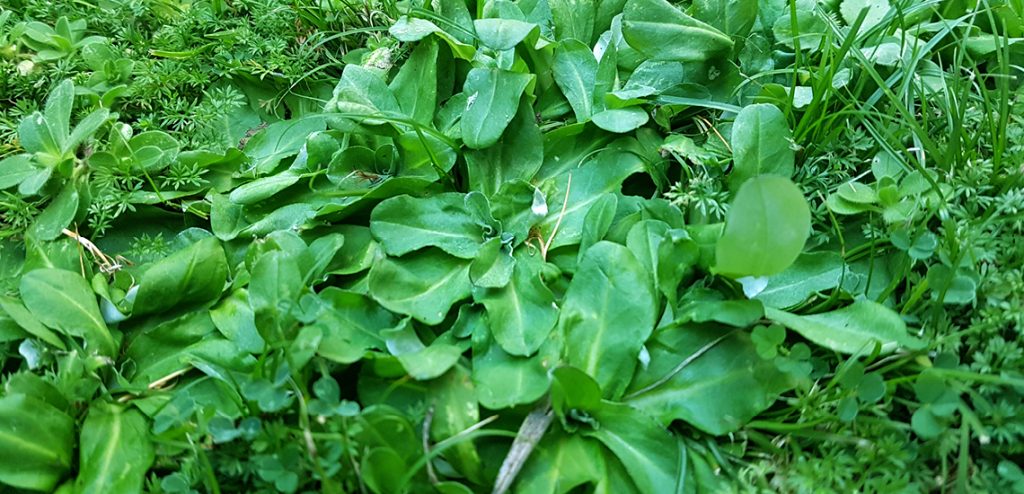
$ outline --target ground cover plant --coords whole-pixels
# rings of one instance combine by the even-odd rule
[[[1024,492],[1024,350],[1019,342],[1024,304],[1024,95],[1019,86],[1024,8],[1018,1],[795,0],[533,0],[112,2],[4,2],[0,12],[0,481],[6,491],[191,493],[196,492]]]

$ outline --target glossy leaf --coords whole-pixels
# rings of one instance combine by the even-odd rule
[[[85,279],[75,273],[59,269],[48,268],[34,270],[22,276],[20,282],[20,293],[26,306],[36,318],[45,325],[71,336],[83,337],[90,346],[95,347],[95,351],[108,356],[116,354],[117,346],[100,313],[96,298]]]
[[[871,352],[878,343],[884,352],[890,352],[901,346],[913,349],[920,346],[920,342],[907,334],[906,324],[896,312],[880,304],[867,300],[860,300],[844,308],[819,314],[801,316],[775,309],[765,308],[767,317],[799,333],[810,341],[841,353],[852,354],[860,352]]]
[[[647,368],[638,372],[626,396],[627,403],[658,419],[663,425],[675,420],[682,420],[708,433],[719,435],[734,431],[773,403],[778,395],[792,387],[790,379],[777,370],[772,362],[761,358],[757,353],[749,337],[742,333],[728,334],[724,328],[686,326],[666,328],[658,331],[647,347],[650,353],[650,362]]]
[[[388,86],[394,94],[399,106],[404,113],[420,124],[428,125],[432,122],[437,104],[438,54],[438,47],[435,41],[427,41],[417,45],[408,59]]]
[[[555,304],[555,297],[542,280],[540,275],[541,265],[538,259],[523,255],[518,255],[511,279],[505,287],[479,289],[473,297],[487,309],[489,326],[495,339],[504,351],[512,355],[527,356],[534,354],[546,340],[558,318],[558,310]]]
[[[370,220],[371,231],[389,255],[398,256],[430,246],[436,247],[451,255],[469,259],[476,256],[484,239],[482,229],[465,205],[465,195],[456,193],[445,193],[426,198],[420,198],[404,195],[383,201],[373,210]]]
[[[792,134],[782,112],[775,105],[763,104],[748,105],[738,114],[734,123],[731,137],[734,162],[734,168],[730,177],[731,186],[736,188],[752,177],[764,174],[772,174],[788,177],[793,176],[795,156],[791,143]]]
[[[804,253],[786,270],[768,277],[766,287],[754,297],[770,307],[779,308],[789,307],[802,302],[815,293],[839,286],[846,268],[841,256],[834,252]]]
[[[96,404],[91,407],[82,427],[80,442],[79,474],[76,480],[76,492],[87,493],[135,492],[141,490],[148,471],[154,460],[154,448],[149,439],[149,424],[142,414],[132,409],[125,409],[118,405]]]
[[[0,398],[0,483],[24,489],[51,491],[70,469],[73,448],[74,420],[66,414],[37,398],[20,394],[10,394]]]
[[[594,113],[594,91],[598,67],[598,62],[590,48],[582,42],[576,39],[567,39],[559,44],[556,49],[552,68],[555,81],[571,105],[576,117],[577,122],[587,122]]]
[[[79,206],[79,193],[74,183],[68,183],[61,192],[38,216],[30,229],[30,233],[40,240],[52,240],[60,236],[63,230],[71,224],[77,214]]]
[[[622,34],[630,46],[654,60],[665,60],[685,62],[695,62],[704,61],[732,48],[733,44],[732,40],[720,31],[687,15],[665,0],[629,0],[623,9]]]
[[[543,162],[543,138],[531,106],[525,101],[521,101],[517,113],[497,143],[484,149],[466,151],[465,157],[471,190],[479,191],[491,197],[495,196],[504,184],[516,180],[531,180]]]
[[[211,301],[219,297],[224,287],[228,273],[227,260],[219,241],[211,237],[199,241],[153,264],[141,277],[133,311],[134,315],[157,313],[177,307],[182,307]]]
[[[639,492],[657,492],[670,493],[679,492],[684,481],[685,471],[684,465],[685,457],[684,447],[681,442],[654,420],[628,405],[612,403],[606,403],[593,413],[600,426],[585,434],[598,440],[614,454],[626,469]]]
[[[468,273],[469,262],[448,255],[437,249],[428,249],[398,258],[386,258],[377,262],[370,271],[369,280],[369,294],[384,307],[394,312],[409,315],[421,322],[433,325],[442,322],[453,304],[468,297],[471,292],[471,284]]]
[[[532,79],[532,75],[512,72],[499,69],[473,68],[467,76],[463,91],[467,94],[467,104],[461,120],[461,132],[464,143],[471,149],[482,149],[493,145],[498,141],[518,110],[520,97]]]
[[[621,396],[634,370],[642,346],[653,329],[656,316],[656,300],[651,276],[626,248],[616,244],[602,241],[596,244],[585,253],[566,294],[561,316],[561,327],[565,337],[567,362],[581,369],[598,381],[606,397],[613,399]]]

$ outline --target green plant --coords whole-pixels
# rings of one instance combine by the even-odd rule
[[[1021,272],[1021,135],[1016,4],[863,1],[813,2],[625,0],[608,2],[444,0],[400,3],[299,2],[288,7],[249,2],[195,4],[186,12],[129,4],[114,7],[144,20],[175,18],[150,39],[123,32],[109,38],[152,44],[155,58],[138,58],[114,44],[93,43],[81,50],[89,73],[83,110],[99,122],[70,148],[29,145],[0,164],[5,190],[0,260],[0,362],[4,368],[0,408],[0,482],[20,489],[122,492],[591,492],[1011,491],[1019,488],[1022,425]],[[57,84],[44,110],[19,125],[72,139],[73,84]],[[360,47],[345,45],[344,62],[326,55],[311,67],[288,56],[328,46],[338,26],[358,25]],[[54,170],[33,195],[20,186],[50,163]],[[314,49],[292,36],[317,39]]]

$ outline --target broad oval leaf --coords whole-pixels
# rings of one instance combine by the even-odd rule
[[[498,19],[478,19],[474,21],[475,29],[481,44],[496,51],[503,51],[513,48],[525,39],[538,26],[534,24],[517,20],[496,18]]]
[[[81,494],[135,492],[141,491],[147,473],[154,460],[154,449],[149,439],[149,423],[139,411],[110,404],[97,403],[91,407],[82,427],[80,442],[79,473],[76,483],[76,492]]]
[[[116,353],[117,345],[102,317],[95,296],[86,280],[76,273],[60,269],[47,268],[34,270],[22,276],[20,283],[20,291],[22,299],[29,311],[45,325],[71,336],[82,337],[101,354],[110,356]]]
[[[600,426],[586,432],[587,436],[597,439],[615,455],[625,468],[639,492],[650,493],[672,493],[681,491],[685,476],[683,443],[653,419],[639,410],[625,404],[607,402],[592,414]]]
[[[496,200],[500,199],[499,189],[506,183],[516,180],[530,181],[542,164],[544,159],[543,138],[531,106],[527,101],[522,100],[517,113],[497,143],[482,150],[469,150],[464,154],[465,158],[470,189],[481,192]]]
[[[475,295],[475,299],[484,305],[487,311],[490,329],[495,339],[504,351],[512,355],[527,356],[534,354],[546,340],[558,318],[558,310],[555,304],[555,296],[540,278],[541,264],[536,257],[517,256],[511,279],[508,284],[500,288],[479,289]]]
[[[576,274],[568,288],[561,316],[561,326],[564,333],[567,363],[577,367],[595,378],[608,399],[616,399],[621,396],[633,374],[641,348],[654,328],[657,302],[651,277],[628,249],[617,244],[601,240],[583,255]]]
[[[592,116],[593,123],[603,130],[616,133],[628,133],[646,124],[649,119],[648,113],[641,108],[637,107],[629,107],[627,108],[609,109],[600,112]]]
[[[804,301],[810,296],[817,292],[837,287],[842,279],[846,266],[841,256],[836,252],[804,253],[787,269],[766,279],[767,285],[754,297],[769,307],[783,308],[792,306]]]
[[[212,301],[220,295],[224,287],[228,272],[227,260],[219,241],[215,238],[209,236],[155,263],[142,276],[139,283],[139,290],[133,308],[133,315],[151,314],[168,310],[173,308]]]
[[[465,195],[457,193],[444,193],[425,198],[418,198],[406,195],[390,198],[380,203],[371,213],[370,224],[371,231],[389,255],[398,256],[430,246],[434,246],[454,256],[469,259],[476,256],[484,239],[482,229],[465,205]]]
[[[762,175],[749,180],[742,185],[730,207],[724,231],[716,246],[716,271],[733,277],[752,276],[766,276],[781,272],[791,265],[802,251],[810,232],[810,210],[799,188],[787,178],[773,175]]]
[[[767,317],[795,331],[814,343],[838,352],[849,354],[872,351],[876,344],[880,344],[883,352],[890,352],[901,346],[914,349],[921,346],[919,341],[907,334],[906,324],[898,314],[887,307],[869,300],[859,300],[844,308],[824,313],[802,316],[771,308],[766,308],[765,313]]]
[[[368,283],[370,295],[384,307],[394,312],[409,315],[425,324],[434,325],[441,323],[454,303],[468,297],[472,291],[468,271],[470,262],[447,255],[438,249],[428,249],[399,258],[388,257],[378,262],[370,271]]]
[[[629,0],[623,9],[622,33],[627,43],[633,48],[654,60],[671,60],[683,62],[697,62],[707,60],[733,47],[733,42],[728,36],[711,26],[688,16],[665,0]]]
[[[425,125],[431,124],[437,104],[438,58],[438,46],[435,41],[431,40],[418,44],[408,59],[388,86],[394,94],[402,111],[418,123]]]
[[[768,104],[756,104],[744,107],[737,116],[733,125],[732,136],[732,143],[734,166],[730,179],[731,186],[735,188],[752,177],[764,174],[772,174],[788,177],[792,176],[794,169],[795,154],[791,146],[792,134],[784,115],[776,106]]]
[[[719,435],[735,431],[747,421],[770,406],[778,395],[794,386],[791,379],[777,370],[773,362],[759,357],[748,335],[736,332],[731,335],[720,327],[694,326],[670,327],[658,331],[647,346],[651,359],[648,367],[638,372],[626,396],[626,403],[640,409],[667,425],[674,420],[683,420],[708,433]]]
[[[577,122],[587,122],[594,113],[594,92],[598,67],[598,63],[591,49],[581,41],[574,39],[568,39],[561,42],[556,48],[552,68],[552,74],[557,84],[568,101],[575,114]]]
[[[467,96],[466,108],[462,116],[461,123],[462,138],[467,147],[474,149],[483,149],[496,143],[502,135],[506,128],[517,112],[521,95],[534,76],[530,74],[517,73],[499,69],[473,68],[467,76],[463,91]]]
[[[346,291],[333,287],[329,287],[319,294],[319,298],[324,302],[325,308],[313,325],[321,329],[323,337],[316,353],[327,359],[338,363],[349,364],[362,359],[366,351],[372,349],[383,349],[385,342],[380,334],[382,330],[394,327],[397,322],[396,317],[365,295]]]
[[[70,468],[73,446],[74,420],[66,414],[37,398],[20,394],[13,394],[0,398],[0,483],[24,489],[51,491]]]

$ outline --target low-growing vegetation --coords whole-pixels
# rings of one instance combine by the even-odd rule
[[[4,492],[116,493],[693,492],[1024,492],[1024,218],[1023,4],[1015,0],[391,0],[5,1],[0,4],[0,478]]]

